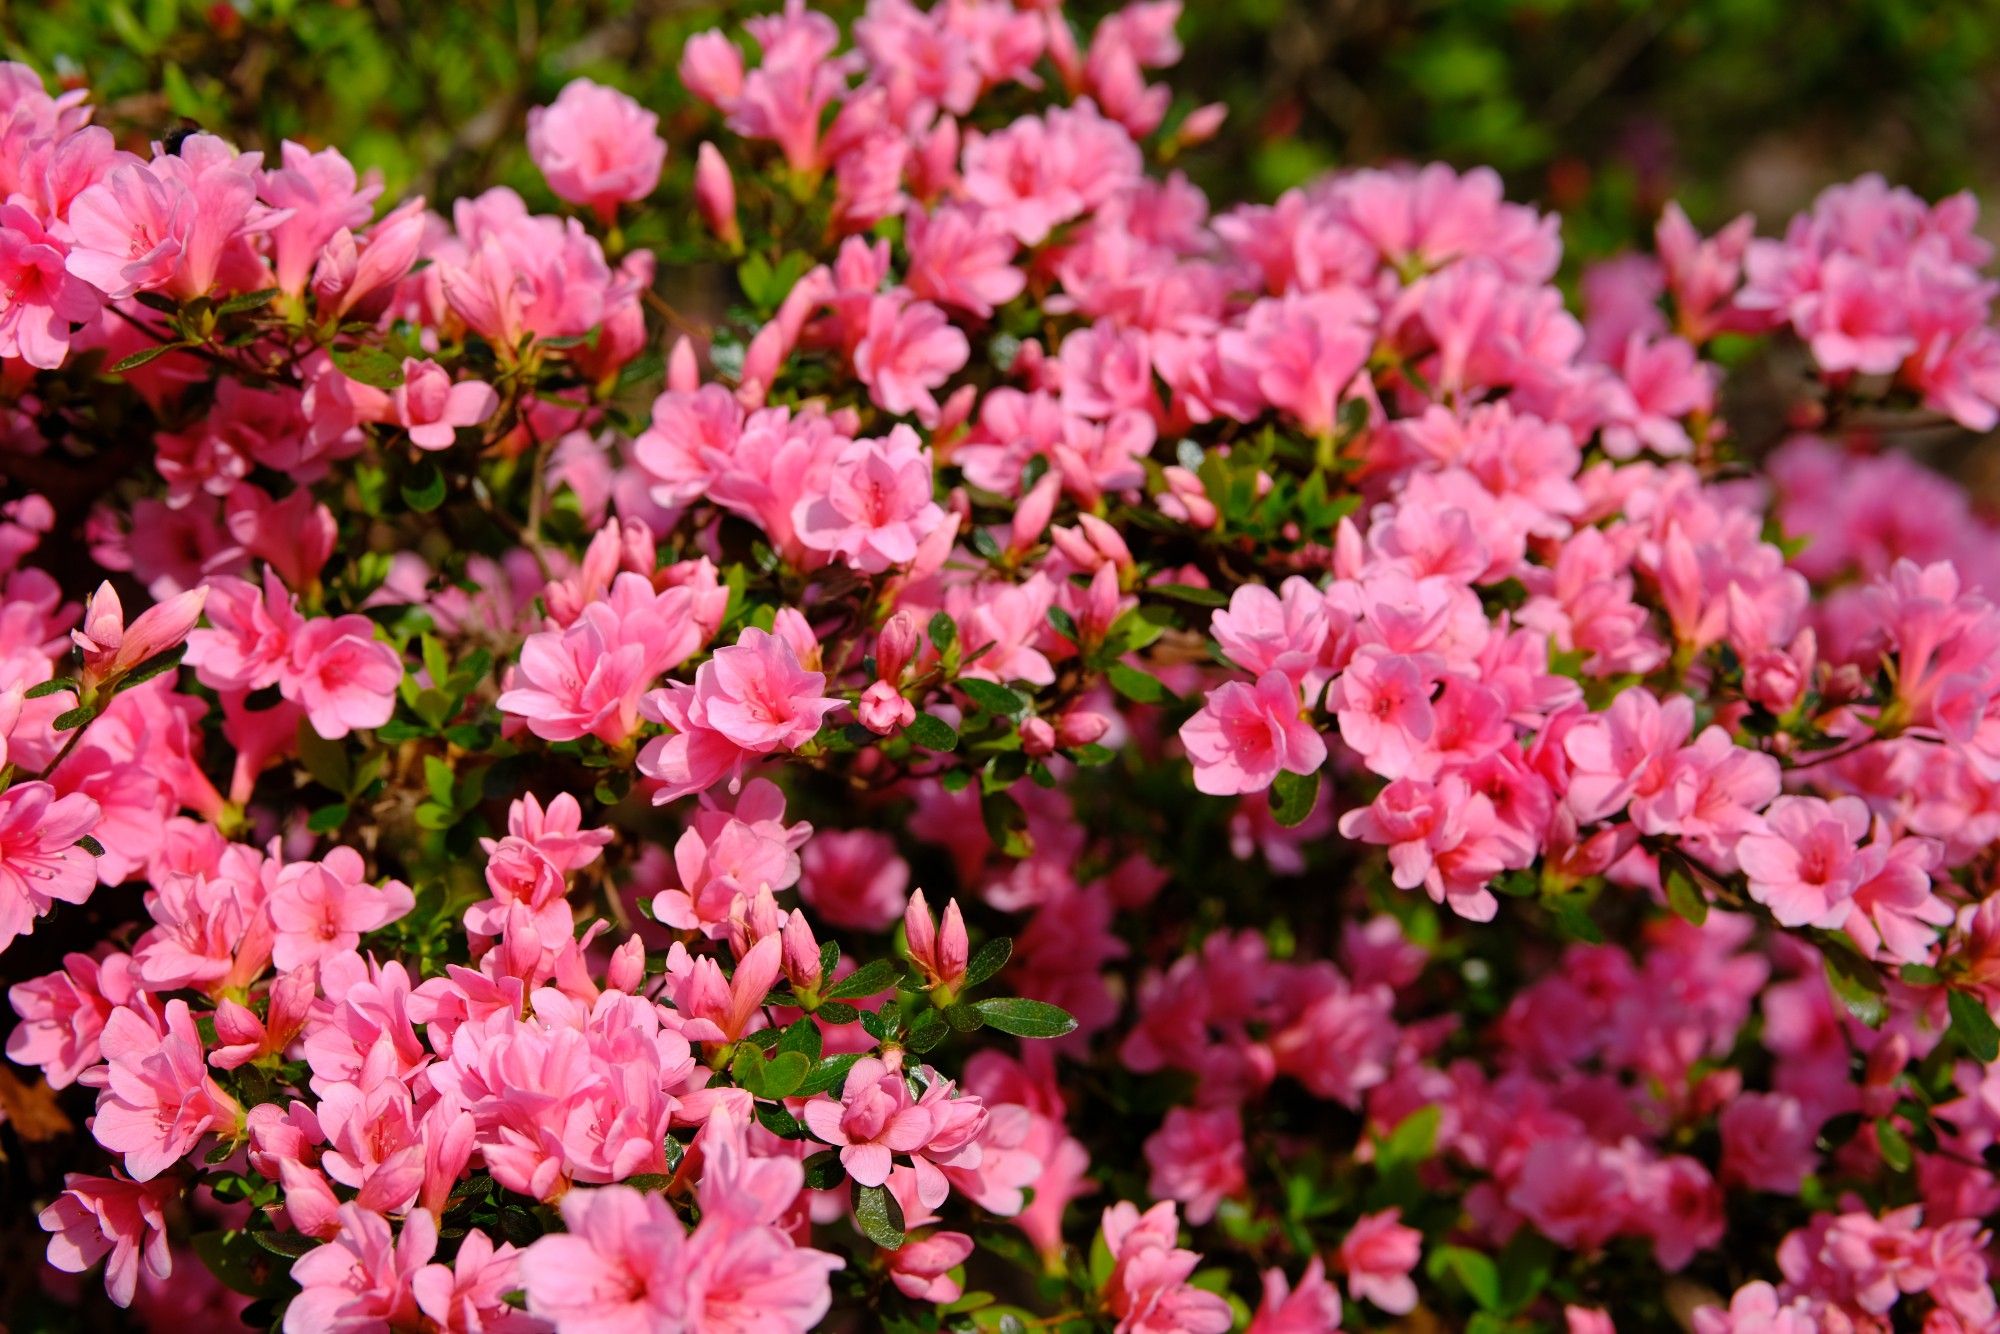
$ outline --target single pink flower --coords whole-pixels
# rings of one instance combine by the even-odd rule
[[[1196,789],[1211,795],[1230,795],[1267,789],[1280,771],[1310,775],[1326,762],[1325,741],[1311,723],[1301,718],[1298,688],[1282,671],[1272,670],[1260,677],[1254,686],[1229,681],[1209,694],[1201,710],[1180,729],[1180,738],[1193,764]]]
[[[306,968],[328,955],[356,948],[363,934],[375,931],[409,913],[415,904],[411,889],[392,879],[377,887],[367,883],[361,855],[352,848],[342,846],[331,849],[321,861],[290,864],[278,873],[270,893],[269,912],[276,931],[272,960],[281,971]]]
[[[55,902],[81,903],[90,896],[98,879],[95,857],[78,842],[100,825],[101,807],[92,797],[78,792],[62,796],[46,782],[20,782],[0,793],[0,950],[31,930],[35,919],[49,914]]]
[[[1781,926],[1838,928],[1848,919],[1850,902],[1869,875],[1869,862],[1859,845],[1871,827],[1867,807],[1856,797],[1838,797],[1830,802],[1816,797],[1780,796],[1764,814],[1768,830],[1745,835],[1735,846],[1738,861],[1748,879],[1751,898],[1768,906]]]
[[[658,133],[658,118],[626,94],[582,78],[567,83],[552,105],[528,110],[526,135],[529,153],[559,199],[591,209],[608,222],[619,203],[643,200],[657,186],[668,148]]]
[[[1387,1313],[1398,1315],[1408,1314],[1417,1304],[1417,1290],[1409,1275],[1421,1257],[1422,1233],[1400,1223],[1400,1210],[1392,1209],[1360,1218],[1344,1238],[1339,1249],[1339,1265],[1346,1272],[1349,1295],[1356,1301],[1366,1300]]]
[[[82,629],[72,632],[72,639],[82,652],[85,685],[99,685],[120,677],[148,659],[183,643],[198,620],[207,596],[207,586],[186,590],[147,609],[127,627],[117,590],[106,580],[88,602]]]
[[[915,561],[924,539],[945,522],[945,513],[933,498],[933,467],[930,455],[911,428],[898,424],[885,439],[855,441],[835,457],[823,492],[809,491],[796,505],[792,519],[799,541],[808,548],[834,553],[863,573],[878,574]]]
[[[454,442],[456,428],[473,426],[489,418],[498,406],[498,396],[491,386],[476,380],[453,382],[449,372],[430,359],[405,358],[402,369],[403,382],[392,391],[390,398],[395,421],[406,429],[413,444],[427,451],[447,450]]]
[[[233,1131],[242,1123],[243,1109],[207,1074],[202,1045],[186,1002],[176,999],[165,1004],[163,1032],[134,1010],[121,1007],[110,1015],[100,1042],[109,1069],[106,1085],[100,1095],[91,1133],[101,1145],[124,1158],[125,1167],[136,1181],[150,1181],[193,1151],[203,1135],[213,1130]]]
[[[134,1182],[130,1180],[67,1174],[64,1192],[38,1215],[38,1223],[52,1235],[46,1252],[50,1265],[68,1273],[81,1273],[109,1254],[105,1277],[105,1289],[116,1306],[131,1307],[142,1268],[155,1279],[166,1279],[174,1272],[163,1210],[180,1194],[180,1184],[172,1181]]]
[[[804,1123],[819,1140],[839,1147],[839,1159],[852,1178],[863,1186],[879,1186],[887,1181],[895,1154],[913,1154],[929,1143],[937,1126],[931,1113],[911,1097],[904,1074],[874,1057],[864,1057],[850,1069],[839,1101],[825,1095],[807,1102],[803,1111]]]

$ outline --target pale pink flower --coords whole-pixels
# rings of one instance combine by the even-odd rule
[[[834,553],[863,573],[876,574],[913,562],[925,538],[945,521],[945,511],[934,501],[932,458],[912,429],[899,423],[886,438],[857,440],[835,456],[823,490],[813,489],[798,501],[792,520],[799,541],[808,548]]]
[[[53,369],[62,365],[68,353],[75,325],[88,325],[100,312],[99,294],[91,285],[66,269],[66,246],[46,230],[32,212],[16,203],[0,204],[0,293],[7,294],[0,298],[0,358],[18,358],[35,368]]]
[[[1327,1280],[1322,1259],[1316,1254],[1308,1263],[1296,1286],[1287,1283],[1282,1270],[1273,1268],[1264,1272],[1262,1299],[1245,1334],[1330,1334],[1340,1328],[1342,1305],[1338,1290]]]
[[[1746,835],[1737,842],[1737,859],[1748,879],[1751,897],[1769,908],[1782,926],[1839,928],[1848,918],[1851,901],[1869,873],[1869,860],[1858,845],[1870,829],[1867,807],[1855,797],[1840,797],[1830,801],[1814,797],[1781,796],[1764,813],[1769,830]]]
[[[937,1128],[932,1113],[911,1097],[904,1074],[873,1057],[864,1057],[850,1069],[839,1101],[825,1095],[807,1102],[802,1115],[806,1126],[819,1140],[839,1148],[839,1158],[851,1177],[862,1186],[879,1186],[887,1181],[895,1154],[914,1154],[930,1142]]]
[[[39,1225],[52,1234],[46,1251],[49,1264],[68,1273],[82,1273],[108,1254],[104,1285],[112,1301],[121,1308],[131,1306],[142,1268],[154,1278],[167,1279],[174,1270],[166,1232],[165,1208],[180,1195],[180,1184],[170,1181],[138,1183],[129,1180],[67,1174],[64,1192],[38,1215]]]
[[[364,933],[375,931],[409,913],[415,904],[411,889],[397,880],[388,880],[378,888],[366,882],[364,861],[356,850],[341,845],[330,850],[321,861],[294,863],[279,870],[270,893],[269,910],[276,932],[272,958],[279,970],[309,967],[327,955],[355,949]]]
[[[1678,818],[1686,804],[1671,763],[1690,734],[1693,718],[1693,700],[1676,694],[1662,704],[1657,695],[1639,686],[1622,692],[1605,712],[1582,720],[1567,732],[1562,745],[1572,768],[1566,799],[1580,821],[1587,822],[1606,818],[1632,802],[1637,817],[1643,811],[1662,822]],[[1663,832],[1660,825],[1648,832]]]
[[[528,110],[526,136],[529,153],[559,199],[590,208],[608,222],[619,203],[643,200],[657,186],[668,148],[657,132],[659,119],[626,94],[582,78],[567,83],[552,105]]]
[[[1170,1109],[1159,1131],[1147,1139],[1143,1151],[1151,1169],[1147,1191],[1157,1199],[1171,1199],[1181,1204],[1191,1225],[1208,1223],[1223,1200],[1240,1194],[1248,1188],[1241,1114],[1233,1108],[1197,1109],[1178,1107]]]
[[[94,856],[78,843],[100,825],[101,804],[80,792],[61,796],[46,782],[20,782],[0,793],[0,950],[32,929],[34,919],[48,915],[56,902],[81,903],[88,898],[99,878]]]
[[[1401,1223],[1397,1208],[1359,1218],[1339,1247],[1339,1267],[1346,1273],[1349,1296],[1356,1301],[1366,1300],[1385,1312],[1398,1315],[1408,1314],[1417,1304],[1417,1290],[1409,1275],[1421,1257],[1422,1233]]]
[[[123,1156],[125,1167],[136,1181],[151,1181],[192,1151],[210,1130],[233,1130],[242,1123],[243,1109],[207,1074],[202,1045],[186,1002],[176,999],[166,1003],[161,1029],[129,1007],[116,1009],[105,1024],[100,1045],[109,1070],[92,1125],[92,1134],[105,1148]]]
[[[1421,663],[1412,657],[1371,652],[1357,653],[1329,691],[1329,706],[1334,709],[1344,743],[1362,757],[1370,771],[1393,780],[1410,772],[1424,748],[1432,739],[1435,717],[1432,705],[1433,680]]]
[[[1254,686],[1230,681],[1209,694],[1201,710],[1180,729],[1180,738],[1193,764],[1196,789],[1211,795],[1229,795],[1263,790],[1282,772],[1311,775],[1326,761],[1326,743],[1311,723],[1301,718],[1298,688],[1282,671],[1272,670],[1260,677]]]
[[[672,735],[649,742],[638,758],[641,772],[661,783],[656,803],[705,789],[724,779],[739,780],[744,767],[758,757],[781,750],[796,750],[816,736],[827,714],[842,706],[841,700],[822,695],[826,682],[823,672],[806,670],[789,640],[753,627],[746,629],[736,645],[724,648],[697,669],[694,685],[675,682],[644,697],[640,712],[675,729]]]
[[[489,384],[474,380],[453,382],[450,372],[429,359],[404,358],[401,383],[391,392],[390,401],[395,421],[406,429],[413,444],[426,451],[447,450],[454,442],[456,428],[474,426],[490,417],[498,405],[498,396]]]
[[[854,374],[869,390],[875,405],[894,415],[916,414],[923,421],[934,421],[940,411],[934,392],[966,364],[970,348],[964,333],[951,325],[941,309],[925,301],[901,301],[885,294],[869,301],[865,326],[853,352]]]
[[[286,672],[280,684],[305,709],[308,722],[321,737],[334,741],[354,730],[379,727],[392,716],[403,671],[395,648],[376,639],[373,622],[360,615],[308,619],[292,642]]]
[[[339,1230],[330,1242],[305,1253],[291,1268],[291,1277],[302,1289],[286,1309],[283,1334],[313,1334],[320,1331],[354,1334],[394,1327],[413,1327],[421,1320],[413,1284],[436,1253],[437,1221],[427,1210],[414,1210],[404,1220],[400,1233],[393,1236],[388,1221],[380,1214],[351,1201],[338,1209]]]
[[[974,209],[946,206],[930,214],[914,208],[906,217],[906,244],[910,258],[906,279],[914,295],[989,319],[997,308],[1016,298],[1025,288],[1027,275],[1010,263],[1017,247],[1014,239],[1000,222]]]
[[[1113,1259],[1113,1272],[1104,1285],[1105,1306],[1116,1319],[1115,1334],[1225,1334],[1233,1324],[1230,1308],[1221,1296],[1189,1286],[1188,1280],[1201,1260],[1198,1253],[1178,1247],[1178,1222],[1173,1201],[1161,1201],[1142,1215],[1131,1203],[1121,1202],[1104,1211],[1100,1234]]]

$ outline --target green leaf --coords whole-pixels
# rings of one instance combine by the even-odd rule
[[[427,513],[436,509],[444,500],[446,493],[446,482],[442,472],[432,460],[424,459],[410,480],[403,483],[399,488],[402,499],[414,512]]]
[[[1049,623],[1057,632],[1076,645],[1081,643],[1081,634],[1072,616],[1064,608],[1051,606],[1046,613]]]
[[[1886,1017],[1885,988],[1873,965],[1846,946],[1822,936],[1821,944],[1826,973],[1835,993],[1853,1016],[1870,1027],[1879,1027]]]
[[[81,848],[94,857],[101,857],[105,855],[105,850],[103,846],[95,837],[86,834],[77,839],[75,846]]]
[[[837,1000],[871,997],[889,989],[900,975],[898,966],[887,960],[878,959],[862,966],[835,983],[822,994],[824,999]]]
[[[329,354],[336,367],[349,378],[381,390],[388,391],[400,387],[403,382],[402,360],[386,349],[375,345],[331,348]]]
[[[209,1270],[230,1290],[252,1297],[274,1296],[288,1289],[290,1264],[258,1245],[247,1232],[213,1231],[196,1234],[192,1239],[193,1249]]]
[[[52,725],[52,730],[56,732],[71,731],[89,722],[94,716],[94,710],[89,706],[79,706],[57,716]]]
[[[348,793],[351,773],[344,742],[323,739],[304,717],[297,724],[296,743],[301,762],[310,776],[330,791],[344,795]]]
[[[1158,678],[1147,672],[1124,663],[1114,663],[1106,671],[1107,680],[1116,692],[1139,704],[1158,704],[1173,697]]]
[[[1708,911],[1708,902],[1683,859],[1676,854],[1662,857],[1661,863],[1665,873],[1665,889],[1669,906],[1677,915],[1696,926],[1704,924]]]
[[[295,1232],[255,1231],[247,1234],[261,1247],[275,1255],[295,1259],[315,1249],[323,1243],[311,1236]]]
[[[951,1030],[941,1013],[934,1008],[921,1011],[910,1024],[903,1043],[911,1051],[920,1054],[928,1052],[940,1044]]]
[[[245,293],[226,299],[215,308],[218,315],[227,315],[242,313],[258,309],[272,301],[279,293],[279,289],[274,287]]]
[[[1226,607],[1229,602],[1228,596],[1215,589],[1176,583],[1163,583],[1144,586],[1145,593],[1195,605],[1216,608]]]
[[[664,1190],[672,1184],[673,1175],[664,1173],[644,1173],[625,1178],[619,1183],[639,1191],[649,1193]]]
[[[154,345],[131,354],[121,359],[108,368],[109,374],[121,374],[141,367],[170,352],[193,345],[184,340],[174,342]]]
[[[1065,1035],[1077,1028],[1077,1021],[1068,1012],[1052,1004],[1019,997],[1003,997],[977,1001],[973,1007],[991,1028],[1016,1036],[1030,1038],[1053,1038]]]
[[[1286,771],[1281,771],[1273,782],[1269,800],[1273,819],[1280,826],[1293,827],[1303,823],[1312,813],[1317,803],[1321,782],[1320,773],[1316,770],[1305,776]]]
[[[1026,816],[1018,802],[1003,792],[991,792],[982,797],[981,812],[989,836],[1003,856],[1018,859],[1025,858],[1033,853],[1033,843],[1027,832]]]
[[[1876,1139],[1885,1164],[1893,1171],[1900,1173],[1907,1172],[1911,1166],[1913,1158],[1909,1141],[1891,1119],[1885,1117],[1875,1122]]]
[[[66,678],[54,678],[31,687],[24,692],[24,699],[40,699],[67,690],[77,689],[75,681]]]
[[[330,833],[342,827],[349,817],[350,809],[347,803],[334,803],[315,809],[308,818],[307,825],[310,832],[317,834]]]
[[[804,1174],[804,1184],[810,1188],[822,1190],[836,1187],[844,1178],[844,1169],[839,1161],[837,1150],[827,1149],[808,1156],[803,1162]]]
[[[1484,1254],[1461,1247],[1446,1245],[1433,1250],[1425,1267],[1432,1278],[1442,1279],[1449,1274],[1482,1310],[1497,1310],[1501,1304],[1501,1287],[1498,1267],[1492,1259]]]
[[[979,709],[1003,717],[1016,717],[1026,712],[1030,702],[1018,693],[1004,686],[979,678],[968,677],[957,681],[956,685]]]
[[[1441,1123],[1442,1107],[1432,1104],[1418,1109],[1403,1118],[1388,1135],[1378,1143],[1377,1160],[1380,1170],[1386,1171],[1399,1166],[1416,1164],[1428,1160],[1435,1151],[1436,1137]]]
[[[997,974],[1009,959],[1012,952],[1012,940],[1007,937],[996,937],[987,941],[972,956],[968,964],[962,986],[967,988],[978,985]]]
[[[1968,992],[1953,990],[1947,996],[1951,1032],[1974,1059],[1989,1065],[2000,1059],[2000,1028],[1983,1002]]]
[[[947,653],[957,642],[957,627],[954,619],[949,613],[940,611],[931,618],[928,628],[928,633],[932,644],[940,655]]]
[[[856,1186],[854,1208],[857,1224],[864,1235],[884,1249],[894,1250],[903,1246],[906,1235],[904,1217],[900,1205],[883,1186]]]
[[[914,744],[930,751],[948,752],[957,748],[959,736],[955,729],[942,719],[930,713],[919,713],[903,730],[903,734]]]

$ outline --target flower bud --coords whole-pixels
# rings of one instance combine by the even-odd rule
[[[905,669],[914,656],[918,642],[918,628],[916,619],[909,611],[898,611],[886,621],[878,635],[875,655],[877,680],[894,684],[899,681]]]
[[[742,251],[742,237],[737,215],[737,200],[733,178],[725,161],[712,143],[704,142],[699,146],[694,181],[695,202],[704,220],[717,237],[733,254]]]
[[[1105,735],[1109,728],[1109,721],[1101,715],[1087,710],[1078,709],[1065,714],[1056,725],[1055,733],[1058,744],[1065,748],[1070,748],[1095,743]]]
[[[789,916],[782,930],[782,965],[785,976],[795,991],[804,992],[818,989],[822,979],[820,947],[803,912],[794,910]]]
[[[1057,743],[1055,728],[1046,720],[1038,717],[1031,717],[1022,722],[1019,729],[1024,753],[1031,756],[1044,756],[1053,752]]]
[[[941,930],[934,919],[922,890],[913,893],[905,911],[904,926],[911,960],[931,986],[956,987],[964,978],[969,955],[969,945],[961,914],[954,900],[947,903]]]

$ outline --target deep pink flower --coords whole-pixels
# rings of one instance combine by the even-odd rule
[[[855,375],[869,388],[872,400],[885,411],[895,415],[914,414],[927,423],[935,419],[940,409],[933,392],[966,364],[970,348],[964,333],[951,325],[940,308],[923,301],[902,302],[891,296],[877,296],[868,305],[865,327],[853,353]]]
[[[69,351],[73,327],[95,320],[101,306],[98,291],[66,269],[66,247],[43,227],[32,212],[13,203],[0,204],[0,294],[0,358],[19,358],[31,366],[49,370],[61,366]]]

